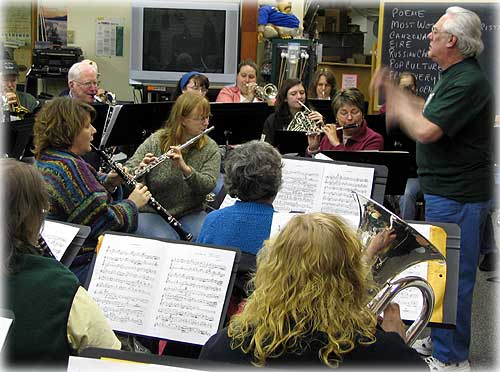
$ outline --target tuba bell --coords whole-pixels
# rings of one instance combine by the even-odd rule
[[[396,276],[408,268],[422,262],[433,260],[437,260],[445,264],[445,258],[433,244],[407,223],[378,203],[355,192],[354,193],[358,202],[360,214],[360,221],[358,229],[358,234],[364,247],[368,247],[377,234],[390,228],[397,237],[377,252],[371,271],[373,279],[381,290],[376,294],[368,305],[375,314],[380,314],[390,302],[401,290],[411,287],[417,287],[423,295],[423,306],[418,317],[408,329],[406,334],[407,344],[411,346],[431,318],[434,307],[434,293],[432,288],[426,280],[419,277],[411,276],[394,280]]]

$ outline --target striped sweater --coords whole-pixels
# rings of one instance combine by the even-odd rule
[[[42,155],[40,159],[35,162],[35,166],[39,169],[48,185],[50,203],[49,218],[88,226],[92,229],[88,239],[95,239],[106,230],[129,232],[135,231],[137,227],[138,211],[135,203],[127,199],[119,202],[113,201],[112,197],[99,181],[99,177],[95,169],[84,161],[80,156],[68,151],[51,149],[47,149]]]

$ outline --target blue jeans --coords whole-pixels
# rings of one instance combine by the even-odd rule
[[[414,220],[416,217],[416,203],[418,198],[422,196],[420,185],[418,178],[408,178],[407,181],[404,193],[401,197],[399,201],[400,211],[400,217],[405,220]]]
[[[148,237],[159,238],[164,238],[176,240],[180,239],[179,235],[175,231],[161,216],[155,213],[140,212],[138,218],[138,227],[134,234],[141,235]],[[185,231],[190,232],[193,236],[193,241],[195,241],[200,231],[207,214],[205,211],[200,211],[189,214],[183,217],[178,220]]]
[[[435,328],[431,330],[431,337],[434,345],[433,352],[433,357],[445,363],[468,361],[469,355],[472,303],[473,293],[476,276],[476,270],[479,258],[480,245],[484,228],[491,205],[491,201],[472,203],[461,203],[436,195],[424,194],[426,206],[426,222],[448,222],[458,224],[461,230],[457,307],[456,328],[452,330]]]

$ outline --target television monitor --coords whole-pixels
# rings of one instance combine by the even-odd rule
[[[221,87],[235,82],[238,59],[239,41],[239,13],[240,1],[208,1],[196,0],[192,1],[170,0],[132,0],[130,85],[149,84],[170,85],[177,82],[185,72],[194,70],[206,74],[212,86]]]

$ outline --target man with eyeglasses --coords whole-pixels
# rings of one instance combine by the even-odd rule
[[[439,19],[427,36],[429,41],[428,55],[442,70],[440,79],[424,104],[419,104],[412,95],[404,92],[390,82],[387,69],[377,72],[372,83],[372,88],[383,88],[385,92],[388,124],[397,123],[409,136],[417,141],[417,160],[419,180],[424,193],[426,220],[456,223],[461,227],[461,238],[456,323],[456,329],[432,329],[430,337],[416,342],[413,347],[422,354],[433,355],[425,358],[432,371],[470,371],[469,354],[472,300],[481,243],[491,205],[492,193],[492,129],[494,121],[494,105],[493,92],[487,77],[481,69],[476,58],[483,48],[481,37],[481,20],[474,12],[455,6],[447,9],[445,14]]]
[[[95,102],[95,96],[98,90],[98,73],[96,68],[90,64],[83,61],[73,64],[68,73],[68,82],[69,90],[68,95],[73,98],[78,99],[86,103],[91,104]]]

